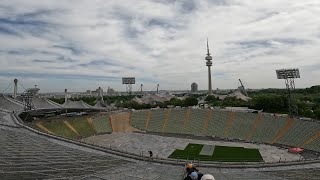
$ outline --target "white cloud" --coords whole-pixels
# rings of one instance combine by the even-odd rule
[[[206,38],[209,37],[210,47],[214,61],[213,68],[213,88],[236,88],[239,77],[251,88],[283,87],[283,83],[275,78],[275,68],[297,67],[301,69],[302,78],[296,82],[297,87],[304,87],[313,85],[318,83],[315,76],[319,75],[320,61],[318,48],[320,44],[320,2],[316,0],[263,0],[259,1],[249,0],[165,1],[158,0],[150,1],[127,1],[123,0],[105,1],[93,0],[57,1],[53,0],[43,1],[3,0],[0,4],[0,73],[1,79],[12,79],[16,76],[27,86],[32,86],[36,78],[41,89],[48,91],[57,91],[66,88],[77,90],[92,89],[97,85],[104,87],[111,86],[119,90],[124,90],[120,80],[121,76],[135,76],[138,84],[143,83],[146,89],[153,89],[159,82],[162,89],[189,89],[192,82],[197,82],[200,89],[207,89],[207,69],[204,58],[206,53]],[[4,85],[0,85],[0,89],[5,89]],[[81,74],[80,78],[73,77]],[[100,77],[107,76],[106,80]]]

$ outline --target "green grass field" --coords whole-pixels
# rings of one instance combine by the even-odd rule
[[[241,147],[235,147],[219,146],[215,146],[215,148],[212,156],[199,155],[203,147],[203,145],[199,144],[188,144],[186,148],[183,150],[175,150],[168,158],[192,160],[210,161],[214,161],[233,162],[258,162],[263,161],[263,159],[258,149],[249,149]]]

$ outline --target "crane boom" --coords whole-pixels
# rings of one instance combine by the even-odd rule
[[[240,78],[239,81],[244,92],[247,97],[248,95],[242,82]]]

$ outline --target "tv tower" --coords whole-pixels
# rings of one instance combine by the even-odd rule
[[[207,62],[206,61],[206,66],[208,66],[208,94],[212,94],[212,90],[211,75],[211,71],[212,61],[212,57],[210,55],[208,42],[208,38],[207,40],[207,57],[206,55],[205,59]]]

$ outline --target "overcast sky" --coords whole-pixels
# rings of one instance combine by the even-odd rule
[[[132,89],[137,91],[141,83],[148,90],[154,90],[158,82],[161,89],[189,89],[192,82],[198,83],[200,89],[207,89],[207,69],[205,65],[206,45],[206,38],[209,38],[210,51],[213,57],[212,78],[214,88],[236,88],[240,77],[248,88],[284,87],[284,82],[276,79],[275,69],[284,68],[300,68],[301,79],[296,80],[296,87],[308,87],[319,83],[320,71],[320,0],[314,0],[179,0],[76,0],[0,0],[0,91],[4,91],[14,78],[18,78],[21,84],[26,87],[30,87],[36,84],[41,88],[41,92],[56,91],[62,91],[67,88],[71,91],[83,91],[100,86],[105,89],[109,86],[120,91],[126,89],[121,83],[121,77],[126,76],[136,77],[136,84]]]

